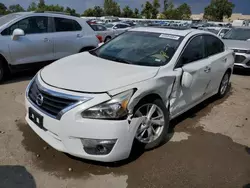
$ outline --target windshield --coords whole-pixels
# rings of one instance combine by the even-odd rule
[[[224,35],[223,39],[239,40],[246,40],[250,39],[250,29],[244,28],[233,28]]]
[[[147,66],[161,66],[167,64],[171,59],[175,53],[179,45],[183,38],[183,37],[175,35],[145,32],[138,32],[130,31],[118,36],[109,42],[105,44],[99,48],[91,52],[91,54],[98,56],[102,58],[122,63],[132,64],[136,65]]]
[[[1,26],[11,21],[12,20],[21,16],[20,14],[11,14],[1,17],[0,18],[0,26]]]
[[[105,27],[108,28],[112,28],[113,26],[113,24],[105,24]]]
[[[219,32],[219,30],[209,28],[209,29],[206,30],[209,31],[217,35]]]

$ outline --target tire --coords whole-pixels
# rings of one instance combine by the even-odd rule
[[[224,75],[221,81],[219,89],[217,95],[218,98],[223,98],[227,93],[229,88],[229,84],[230,78],[231,75],[229,71],[227,71]]]
[[[5,78],[6,70],[4,65],[1,61],[0,59],[0,83],[2,83]]]
[[[109,36],[105,38],[104,43],[109,42],[107,41],[111,40],[111,36],[110,38]]]
[[[146,141],[142,140],[144,139],[142,135],[144,133],[139,134],[143,129],[143,127],[148,126],[147,123],[143,122],[138,128],[136,132],[135,139],[136,142],[143,146],[145,150],[150,150],[160,146],[162,144],[167,140],[167,136],[169,125],[169,112],[165,105],[164,104],[161,99],[154,99],[156,100],[148,101],[143,101],[138,104],[135,108],[134,113],[134,117],[139,117],[142,115],[144,116],[149,113],[144,110],[149,107],[146,107],[151,105],[150,110],[152,106],[156,106],[156,110],[155,111],[152,115],[152,119],[149,121],[154,121],[153,119],[161,116],[158,114],[158,110],[163,116],[164,117],[160,120],[161,119],[155,119],[160,122],[162,122],[160,126],[157,128],[155,127],[159,125],[148,122],[152,125],[150,129],[149,127],[147,130],[144,134],[145,137],[150,134],[150,132],[156,137],[150,141]],[[141,140],[139,138],[142,136]],[[164,122],[161,121],[165,120],[164,121]],[[158,133],[158,134],[155,133],[159,132]]]

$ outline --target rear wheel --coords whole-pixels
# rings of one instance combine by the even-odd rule
[[[226,72],[222,79],[219,89],[218,94],[217,94],[219,98],[223,98],[226,94],[228,90],[230,77],[230,72]]]
[[[0,59],[0,83],[4,80],[6,72],[5,66],[4,65],[1,61]]]
[[[156,99],[151,102],[147,102],[139,104],[136,108],[134,116],[135,118],[142,117],[144,118],[143,122],[141,123],[136,132],[135,138],[139,143],[143,144],[145,149],[149,150],[157,147],[166,140],[168,131],[169,123],[169,114],[167,109],[161,99]]]
[[[110,39],[111,41],[111,37],[109,36],[107,37],[106,37],[104,41],[105,43],[109,41]]]

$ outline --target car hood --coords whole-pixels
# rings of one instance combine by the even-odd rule
[[[49,85],[59,88],[75,91],[97,93],[101,92],[105,92],[142,81],[149,79],[153,77],[158,73],[159,67],[151,67],[132,65],[114,62],[97,57],[85,51],[84,53],[73,55],[59,60],[51,64],[43,69],[40,74],[43,81]]]
[[[233,40],[226,40],[224,39],[223,41],[228,48],[231,49],[250,49],[250,43],[249,41]]]

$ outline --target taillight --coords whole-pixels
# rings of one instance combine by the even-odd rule
[[[101,44],[103,41],[102,36],[98,35],[95,36],[98,38],[98,39]]]

